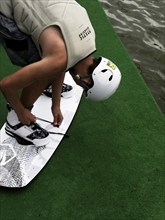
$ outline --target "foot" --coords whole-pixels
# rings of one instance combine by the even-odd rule
[[[20,144],[27,145],[32,144],[37,146],[41,146],[46,145],[49,141],[49,133],[44,129],[40,127],[37,123],[33,123],[29,125],[23,125],[19,120],[16,113],[15,112],[11,107],[10,109],[7,116],[6,127],[5,129],[7,134],[15,138]]]
[[[61,94],[61,97],[68,98],[70,98],[72,96],[73,92],[73,87],[70,85],[63,83]],[[51,98],[52,96],[52,87],[50,84],[43,92],[43,94]]]

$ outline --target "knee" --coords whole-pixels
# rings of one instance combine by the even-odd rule
[[[10,81],[8,77],[6,77],[0,81],[0,88],[1,92],[5,92],[9,87],[10,89]]]

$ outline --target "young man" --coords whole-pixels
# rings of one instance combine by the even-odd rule
[[[31,1],[27,0],[6,0],[0,2],[0,9],[1,15],[14,22],[17,30],[14,36],[17,39],[21,39],[25,40],[27,35],[31,38],[27,40],[26,50],[31,52],[31,55],[37,54],[33,60],[26,66],[14,73],[6,77],[0,81],[0,88],[11,107],[7,117],[7,125],[6,129],[9,134],[20,136],[33,143],[37,143],[41,141],[48,142],[48,134],[45,130],[41,128],[35,123],[36,117],[30,111],[34,103],[48,85],[52,85],[52,113],[54,118],[53,125],[62,124],[63,117],[60,108],[61,91],[66,70],[69,70],[73,78],[77,84],[83,87],[87,94],[87,98],[95,100],[102,100],[106,99],[115,92],[120,82],[121,74],[117,67],[107,59],[102,57],[98,59],[92,57],[92,53],[96,50],[95,41],[95,33],[85,9],[74,0],[66,0],[62,1],[56,0],[51,0],[43,1],[35,0]],[[18,91],[23,88],[21,97],[18,96]],[[4,19],[0,26],[6,26]],[[8,41],[5,46],[8,50]],[[30,61],[32,56],[28,56]],[[28,129],[29,133],[24,131]],[[8,36],[7,30],[5,35]],[[19,34],[20,31],[23,35]]]

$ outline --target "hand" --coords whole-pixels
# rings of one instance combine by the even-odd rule
[[[61,107],[52,107],[52,113],[54,118],[53,123],[54,126],[60,126],[63,120],[63,116],[61,111],[60,108]]]
[[[25,108],[21,111],[22,112],[17,113],[18,117],[22,124],[30,125],[32,123],[36,121],[36,116],[31,113],[30,110],[29,110]]]

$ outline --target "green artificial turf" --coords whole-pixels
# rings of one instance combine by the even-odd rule
[[[113,97],[106,101],[98,103],[90,102],[82,98],[82,100],[77,113],[69,130],[70,138],[64,139],[55,153],[47,165],[35,179],[25,188],[16,190],[4,188],[0,188],[0,220],[27,220],[31,219],[40,220],[140,220],[165,220],[164,205],[164,138],[164,118],[142,78],[105,15],[97,0],[79,0],[80,3],[87,8],[93,24],[95,28],[97,37],[97,51],[95,55],[108,57],[117,64],[122,73],[122,80],[121,85],[117,92]],[[4,52],[0,49],[0,74],[4,74],[11,73],[16,68],[9,63]],[[4,100],[1,97],[0,104],[0,123],[3,124],[5,120],[6,109]]]
[[[5,76],[6,76],[12,73],[18,69],[18,67],[11,64],[10,60],[5,52],[4,48],[3,47],[0,41],[0,80]],[[7,110],[6,107],[6,102],[1,92],[0,93],[0,129],[4,123],[6,119]]]

